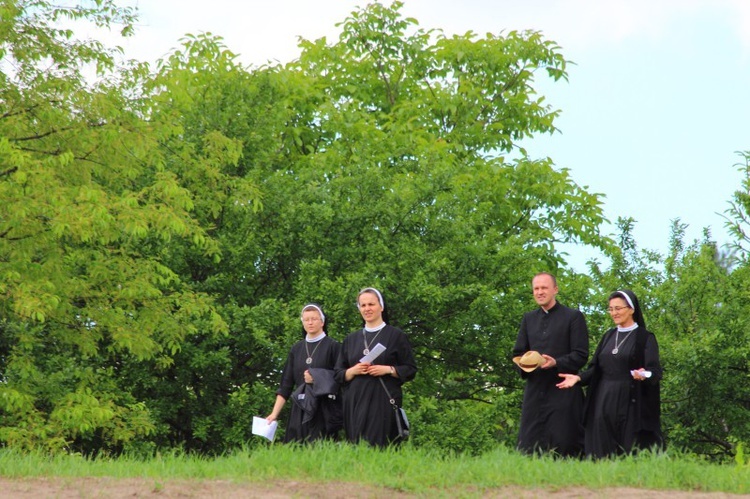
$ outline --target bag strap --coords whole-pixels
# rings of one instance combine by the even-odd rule
[[[398,409],[398,405],[396,404],[395,400],[391,395],[384,382],[382,378],[383,377],[378,378],[386,393],[388,397],[390,404],[395,408],[393,409]]]
[[[406,439],[409,433],[408,422],[406,422],[406,429],[404,429],[404,425],[401,418],[402,409],[399,408],[394,399],[391,395],[384,382],[381,377],[378,378],[386,393],[394,411],[395,419],[397,427],[398,434],[400,438]]]
[[[383,380],[382,377],[378,377],[378,379],[383,387],[386,393],[390,403],[393,407],[395,411],[399,408],[395,401],[396,400],[392,397]],[[364,327],[362,330],[364,334]]]

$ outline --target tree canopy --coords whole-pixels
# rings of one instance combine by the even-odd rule
[[[748,435],[748,425],[722,430],[748,413],[743,394],[731,412],[714,406],[710,422],[694,425],[715,386],[731,387],[731,376],[690,380],[695,343],[729,352],[728,334],[744,335],[743,259],[732,272],[721,265],[709,240],[684,247],[677,226],[672,255],[639,252],[624,220],[620,245],[602,235],[602,196],[589,192],[549,158],[531,158],[518,143],[543,133],[556,133],[557,111],[534,91],[537,78],[566,79],[567,61],[556,44],[535,31],[447,36],[400,15],[401,3],[367,5],[344,20],[338,40],[301,40],[299,58],[284,65],[244,67],[218,36],[186,34],[179,47],[152,68],[136,61],[119,61],[117,51],[58,27],[60,19],[88,20],[131,36],[136,13],[105,0],[85,6],[59,7],[48,1],[0,2],[2,71],[0,86],[0,440],[7,445],[100,452],[147,452],[172,446],[214,454],[249,442],[252,415],[269,412],[285,353],[300,336],[299,311],[306,302],[320,302],[331,319],[328,334],[339,340],[361,325],[354,303],[358,289],[371,285],[383,290],[391,321],[409,335],[418,357],[419,375],[406,392],[416,425],[414,443],[476,453],[515,439],[522,383],[511,367],[510,354],[522,313],[533,306],[529,279],[540,270],[560,274],[563,302],[587,310],[594,343],[607,324],[600,303],[612,289],[632,285],[656,320],[667,361],[665,419],[676,443],[705,452],[731,453]],[[570,270],[560,243],[596,246],[612,261],[606,270],[593,261],[588,276]],[[747,356],[734,352],[735,374],[748,376]],[[741,224],[748,205],[739,197],[731,218]]]

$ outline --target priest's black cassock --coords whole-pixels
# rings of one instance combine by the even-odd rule
[[[580,386],[562,390],[555,387],[561,380],[559,373],[577,374],[587,361],[589,352],[588,331],[584,316],[580,311],[566,307],[557,302],[548,312],[540,308],[525,314],[522,320],[513,354],[517,356],[531,350],[554,357],[557,366],[547,369],[538,368],[530,373],[518,370],[526,381],[518,440],[518,449],[524,452],[554,451],[564,456],[577,456],[582,454],[584,433],[582,422],[584,397]]]

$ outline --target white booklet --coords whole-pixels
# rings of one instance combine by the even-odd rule
[[[368,354],[364,355],[360,360],[361,363],[372,363],[380,354],[386,350],[386,347],[381,344],[382,343],[377,343]]]
[[[259,417],[253,417],[252,432],[254,435],[258,435],[263,437],[269,440],[269,441],[273,441],[278,424],[277,421],[274,421],[269,424],[265,418]]]

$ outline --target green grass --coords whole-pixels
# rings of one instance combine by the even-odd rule
[[[411,448],[381,450],[345,444],[327,444],[305,447],[286,446],[277,444],[249,451],[239,451],[227,456],[211,458],[174,453],[143,460],[125,457],[89,459],[74,455],[47,456],[33,453],[21,453],[6,449],[0,450],[0,475],[7,477],[88,477],[147,478],[159,482],[172,479],[207,480],[232,480],[238,482],[265,482],[271,480],[287,480],[317,482],[349,482],[384,487],[411,493],[442,493],[467,496],[491,489],[509,486],[553,490],[575,487],[595,489],[613,487],[750,494],[750,465],[724,465],[709,463],[693,457],[671,453],[649,454],[612,460],[590,461],[528,457],[511,450],[501,448],[481,456],[443,455],[435,451]]]

